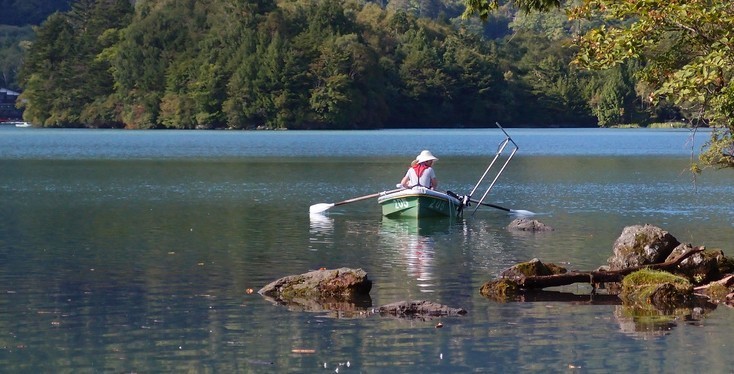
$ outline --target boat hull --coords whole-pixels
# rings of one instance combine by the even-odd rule
[[[383,215],[390,218],[407,217],[423,218],[428,217],[460,217],[462,212],[461,208],[461,202],[454,197],[441,192],[431,190],[421,187],[405,190],[382,196],[377,201],[381,205]]]

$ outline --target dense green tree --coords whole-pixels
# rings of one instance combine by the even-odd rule
[[[34,33],[31,26],[27,26],[21,27],[5,25],[0,25],[0,87],[18,90],[19,88],[17,76],[23,63],[23,56],[25,49],[29,46],[34,37]]]
[[[488,19],[493,11],[497,10],[500,6],[500,0],[465,0],[466,7],[463,16],[466,18],[474,16],[478,16],[483,20]],[[562,0],[509,0],[508,2],[520,9],[526,12],[537,11],[548,11],[560,7],[562,3]]]
[[[401,82],[400,93],[403,99],[400,103],[404,106],[398,109],[399,121],[415,125],[428,125],[435,126],[457,119],[449,114],[455,113],[453,105],[456,83],[449,71],[449,67],[444,61],[446,42],[444,36],[423,24],[419,24],[404,34],[397,52],[399,56],[398,65],[398,70]]]
[[[328,17],[330,4],[321,9],[301,4],[296,12],[282,12],[276,11],[277,17],[273,17],[273,13],[269,14],[266,20],[266,26],[258,35],[258,42],[251,66],[245,67],[252,77],[247,84],[249,101],[244,109],[250,120],[248,127],[255,125],[270,128],[307,128],[313,121],[308,100],[312,77],[310,64],[318,54],[318,46],[324,42],[323,37],[330,33],[327,29],[323,35],[317,28],[309,27],[310,23],[307,19],[319,12]],[[308,14],[305,19],[302,14]]]
[[[42,26],[37,29],[36,39],[26,57],[20,76],[21,85],[25,88],[21,98],[25,104],[24,118],[38,124],[45,125],[54,123],[48,121],[59,107],[58,101],[67,98],[63,91],[70,78],[65,74],[74,58],[75,54],[71,48],[74,44],[72,27],[62,14],[54,14],[47,19]]]
[[[314,75],[315,82],[309,98],[311,109],[315,112],[314,116],[317,122],[344,124],[348,121],[351,107],[354,102],[352,96],[355,92],[354,87],[354,81],[350,79],[352,57],[349,49],[356,47],[350,44],[355,44],[356,35],[348,33],[348,35],[331,38],[322,43],[319,49],[320,54],[312,64],[310,69]]]
[[[114,125],[113,106],[108,99],[113,90],[113,82],[108,70],[109,66],[106,62],[97,58],[108,42],[115,42],[101,37],[105,33],[114,34],[115,28],[127,25],[132,9],[129,2],[125,0],[98,1],[90,0],[81,0],[73,4],[72,10],[64,14],[58,13],[53,15],[37,29],[37,37],[29,50],[20,75],[21,85],[24,89],[20,99],[25,107],[24,118],[32,122],[45,126],[105,126]]]
[[[507,88],[498,68],[497,53],[493,43],[485,43],[473,34],[450,35],[446,42],[446,46],[443,59],[448,66],[448,72],[456,83],[451,95],[462,99],[454,101],[455,112],[463,114],[455,123],[479,125],[491,123],[493,119],[507,118],[506,105],[511,103],[500,98]]]
[[[0,24],[18,26],[35,25],[39,25],[51,14],[58,11],[68,11],[73,0],[0,0],[0,9],[3,9],[0,13]]]
[[[204,16],[194,11],[195,0],[162,0],[160,1],[142,1],[138,3],[136,15],[132,23],[123,31],[121,41],[112,58],[112,71],[116,82],[118,99],[122,105],[121,119],[130,127],[139,128],[152,128],[161,125],[159,104],[163,98],[167,84],[176,87],[176,79],[181,77],[169,76],[176,72],[178,59],[191,58],[194,51],[188,50],[196,44],[196,40],[199,36],[197,28]],[[191,123],[185,123],[181,126],[188,127]],[[180,62],[178,66],[186,65]],[[169,66],[173,71],[169,72]]]
[[[590,77],[569,65],[573,57],[573,51],[552,40],[544,33],[521,31],[503,41],[500,46],[501,68],[507,80],[511,82],[507,95],[511,95],[515,114],[513,120],[524,125],[536,125],[546,123],[552,123],[556,125],[586,125],[594,123],[590,110],[589,101],[594,92],[582,89],[587,85]]]
[[[728,0],[695,1],[677,0],[617,1],[613,0],[584,0],[568,8],[571,19],[594,21],[597,25],[575,41],[579,51],[575,60],[579,65],[593,69],[605,69],[631,61],[638,61],[642,67],[637,77],[640,81],[636,85],[637,91],[647,95],[644,99],[652,103],[661,103],[664,108],[673,102],[696,124],[718,126],[701,157],[704,165],[719,167],[734,167],[734,84],[732,80],[734,73],[734,3]],[[497,6],[497,0],[467,0],[466,16],[476,15],[484,20]],[[561,4],[554,0],[523,0],[520,6],[529,10],[546,10]],[[616,89],[611,82],[604,91],[611,97]]]
[[[81,108],[78,119],[78,123],[96,127],[113,125],[117,125],[114,102],[109,99],[114,90],[114,84],[109,62],[97,57],[103,50],[117,42],[117,33],[119,29],[128,25],[133,11],[129,1],[123,0],[109,0],[105,1],[91,0],[78,0],[72,4],[72,9],[66,14],[74,28],[77,46],[77,54],[80,61],[77,66],[75,81],[79,84],[75,86],[75,101]]]
[[[548,55],[538,61],[537,65],[532,68],[527,76],[527,80],[532,88],[531,91],[538,99],[539,108],[538,112],[543,114],[545,118],[560,124],[577,124],[581,122],[589,122],[587,101],[581,93],[582,77],[569,66],[569,61],[558,56]]]
[[[704,164],[719,167],[734,167],[734,93],[732,77],[734,73],[734,3],[727,0],[697,1],[671,1],[653,0],[633,3],[604,0],[585,0],[581,5],[571,10],[571,17],[584,19],[597,18],[605,20],[605,24],[590,31],[578,40],[579,52],[577,58],[577,63],[590,68],[606,68],[631,60],[644,61],[644,67],[638,77],[650,88],[647,100],[654,102],[663,99],[680,107],[694,123],[720,126],[721,131],[715,131],[707,149],[701,157]]]
[[[138,0],[134,10],[126,0],[81,0],[68,12],[58,15],[63,23],[48,23],[56,32],[43,34],[28,55],[28,68],[23,85],[30,115],[46,126],[113,126],[119,124],[132,128],[374,128],[394,126],[483,126],[498,121],[508,124],[593,124],[592,109],[600,96],[605,77],[578,71],[569,65],[574,51],[564,48],[564,33],[552,33],[554,22],[514,22],[515,34],[503,40],[487,40],[481,32],[473,32],[467,23],[451,28],[445,16],[438,22],[418,17],[411,11],[384,9],[376,4],[356,1],[316,0]],[[44,49],[58,49],[59,58],[51,70],[46,67],[53,62],[40,57]],[[625,80],[625,92],[643,87]],[[448,10],[455,3],[443,3]],[[561,29],[571,32],[565,23]]]
[[[258,96],[263,93],[255,85],[258,72],[267,67],[274,75],[277,65],[291,57],[286,54],[286,46],[279,34],[287,32],[282,12],[276,8],[274,2],[242,0],[223,4],[219,9],[224,11],[210,13],[212,27],[203,41],[207,47],[203,49],[202,54],[208,51],[214,56],[214,60],[221,68],[222,120],[225,125],[232,128],[243,128],[261,126],[268,118],[262,107],[258,107],[255,103]],[[259,53],[269,50],[268,64],[261,65]]]
[[[597,117],[599,126],[606,127],[617,125],[624,123],[625,109],[622,104],[624,95],[623,86],[620,80],[610,80],[605,82],[599,93],[598,100],[594,106],[593,110]]]
[[[559,8],[548,10],[544,12],[516,12],[508,26],[512,30],[516,33],[519,32],[532,32],[544,36],[550,40],[555,41],[561,41],[567,39],[572,35],[577,35],[588,23],[577,22],[570,21],[564,10]]]
[[[391,0],[387,5],[387,9],[393,11],[401,11],[412,14],[417,17],[430,18],[437,18],[448,10],[446,7],[452,5],[448,2],[436,0]]]

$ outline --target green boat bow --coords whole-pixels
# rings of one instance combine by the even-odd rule
[[[442,192],[435,191],[422,187],[415,187],[413,188],[400,191],[384,195],[378,198],[378,202],[382,207],[382,211],[383,215],[390,218],[407,217],[423,218],[426,217],[449,217],[456,218],[462,216],[463,209],[461,201],[455,197]]]

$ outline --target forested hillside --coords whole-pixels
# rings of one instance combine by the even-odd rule
[[[0,88],[8,88],[16,91],[20,89],[17,80],[17,75],[23,60],[24,48],[26,49],[30,46],[34,36],[33,28],[29,25],[23,27],[0,24]]]
[[[41,23],[51,14],[57,11],[65,11],[69,10],[72,0],[0,0],[0,24],[16,26],[37,25]]]
[[[343,129],[424,126],[484,126],[499,121],[508,125],[594,126],[653,120],[658,115],[675,116],[677,112],[644,107],[635,95],[634,66],[622,66],[600,73],[579,72],[570,64],[575,52],[566,46],[574,31],[562,13],[518,15],[508,8],[496,13],[488,24],[458,19],[463,9],[460,2],[418,1],[365,2],[357,0],[138,0],[134,7],[129,0],[78,0],[70,11],[51,15],[35,32],[36,39],[27,51],[19,79],[25,106],[25,119],[39,125],[58,127],[202,128],[238,128]]]
[[[19,90],[17,79],[18,70],[22,64],[24,49],[28,47],[33,39],[34,34],[31,26],[41,24],[51,13],[68,10],[71,0],[0,0],[0,87]]]

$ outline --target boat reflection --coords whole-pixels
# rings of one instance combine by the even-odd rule
[[[309,220],[310,226],[309,233],[310,249],[314,251],[313,244],[329,243],[333,243],[334,223],[334,219],[322,214],[309,214]]]
[[[427,218],[420,219],[412,218],[389,218],[383,216],[381,224],[381,232],[390,233],[396,235],[400,235],[415,234],[423,236],[430,236],[436,234],[446,234],[450,232],[452,226],[457,222],[462,220],[450,219],[443,217],[436,217],[431,219]]]
[[[448,234],[454,221],[443,218],[429,219],[394,219],[383,217],[380,229],[380,239],[386,247],[397,249],[399,253],[398,260],[406,268],[409,275],[417,280],[421,292],[435,292],[434,276],[435,266],[434,262],[435,254],[435,235]]]

